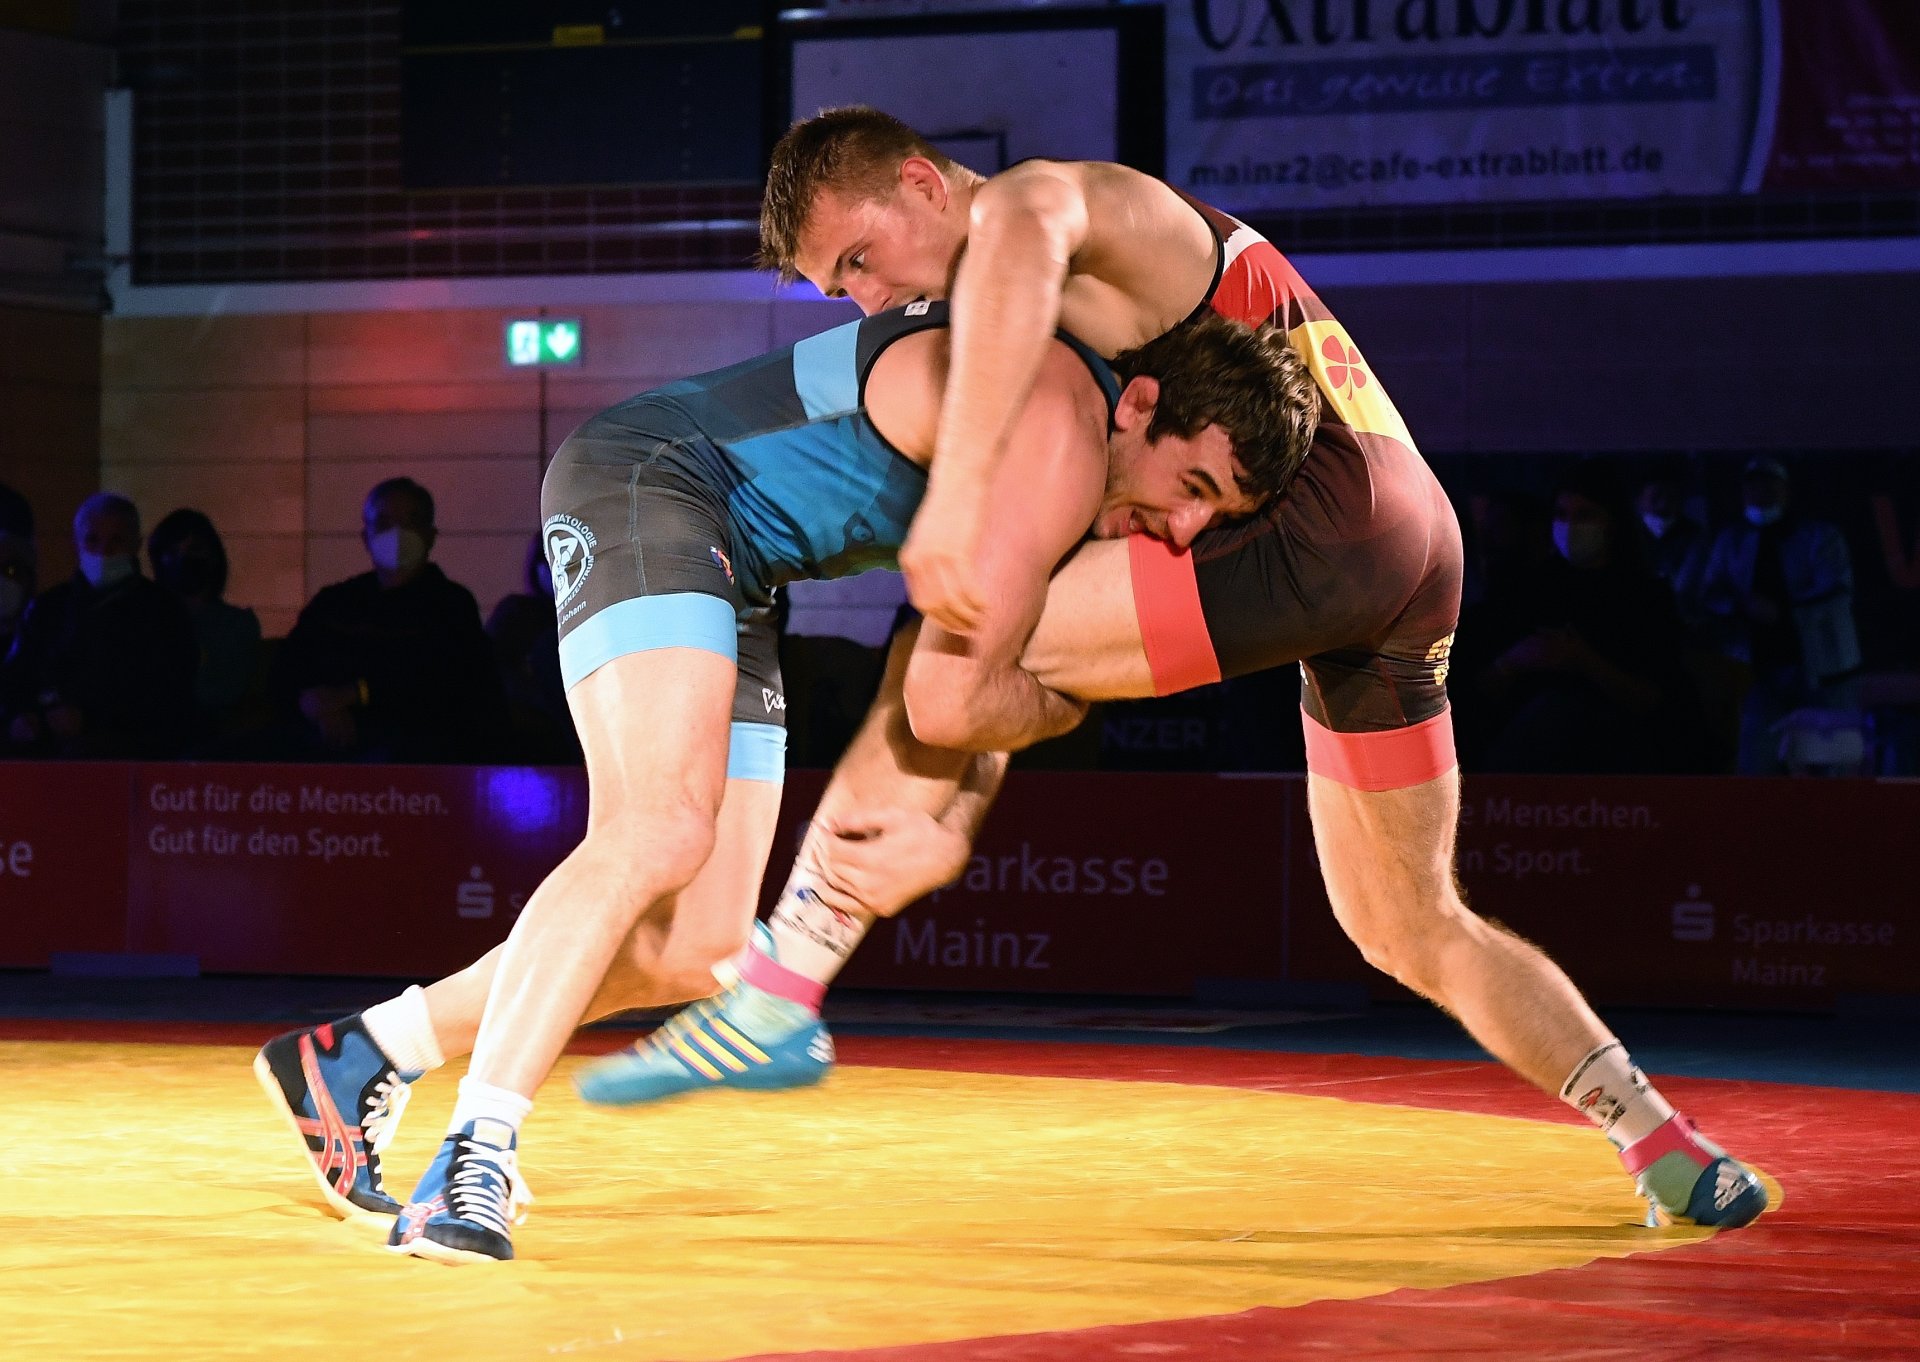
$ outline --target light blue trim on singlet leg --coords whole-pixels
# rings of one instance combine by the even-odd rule
[[[677,647],[703,649],[738,662],[736,609],[726,600],[705,593],[683,592],[634,598],[616,602],[579,624],[560,641],[559,653],[564,685],[568,690],[607,662],[628,654]]]
[[[727,778],[783,784],[787,739],[786,729],[778,725],[736,721],[731,724]]]
[[[810,420],[855,410],[859,405],[859,383],[856,365],[859,321],[837,327],[800,341],[794,346],[792,359],[794,382],[804,410]]]

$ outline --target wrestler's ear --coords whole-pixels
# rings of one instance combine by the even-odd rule
[[[1113,417],[1113,425],[1120,430],[1143,429],[1150,422],[1156,408],[1160,390],[1158,380],[1148,375],[1139,375],[1131,379],[1121,393]]]
[[[908,156],[900,167],[900,182],[908,194],[920,196],[937,209],[944,208],[950,192],[945,176],[930,160],[919,156]]]

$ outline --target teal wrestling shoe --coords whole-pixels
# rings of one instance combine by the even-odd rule
[[[741,980],[716,997],[681,1010],[643,1041],[589,1064],[574,1080],[582,1099],[598,1105],[623,1106],[656,1101],[699,1090],[725,1087],[767,1092],[818,1084],[834,1067],[834,1046],[830,1035],[817,1016],[804,1007]]]
[[[1648,1226],[1677,1223],[1720,1229],[1735,1229],[1749,1224],[1767,1209],[1770,1197],[1756,1173],[1700,1134],[1688,1119],[1677,1114],[1656,1131],[1622,1152],[1622,1159],[1649,1205]]]

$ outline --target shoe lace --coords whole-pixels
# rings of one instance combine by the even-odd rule
[[[516,1153],[467,1136],[460,1136],[448,1193],[448,1208],[456,1218],[471,1221],[505,1235],[509,1226],[524,1221],[527,1207],[534,1199],[518,1171]]]
[[[369,1155],[368,1166],[369,1178],[374,1191],[384,1194],[383,1178],[378,1161],[392,1139],[411,1095],[410,1085],[400,1079],[396,1072],[390,1071],[376,1085],[361,1123],[363,1135]]]

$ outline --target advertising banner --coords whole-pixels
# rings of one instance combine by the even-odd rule
[[[1368,206],[1735,194],[1767,187],[1917,185],[1920,169],[1913,158],[1920,47],[1913,7],[1902,0],[1418,0],[1199,0],[1167,10],[1167,176],[1173,183],[1231,212]]]
[[[1769,190],[1851,189],[1910,189],[1920,185],[1920,7],[1909,0],[1783,0],[1780,7],[1779,96],[1769,159],[1762,187]]]
[[[1920,783],[1894,782],[1687,778],[1469,776],[1464,784],[1458,866],[1470,906],[1545,948],[1592,999],[1610,1004],[1825,1010],[1842,994],[1911,994],[1920,975],[1920,909],[1910,888],[1920,874],[1920,847],[1891,833],[1920,816]],[[1394,991],[1380,976],[1367,974],[1332,920],[1311,854],[1297,857],[1290,906],[1297,978],[1363,979],[1385,994]],[[1309,848],[1303,816],[1294,844]]]
[[[1281,977],[1288,802],[1297,799],[1296,780],[1202,775],[1024,772],[1010,779],[960,880],[896,919],[880,923],[842,976],[850,986],[878,988],[1192,996],[1201,980]]]
[[[121,763],[0,763],[0,967],[45,968],[55,952],[116,952],[125,949],[127,860],[125,824],[128,801],[128,768]]]
[[[433,976],[465,965],[499,942],[542,877],[576,844],[585,826],[585,773],[571,769],[152,764],[134,768],[126,898],[130,948],[141,952],[197,956],[203,971]]]
[[[462,968],[502,940],[542,878],[585,829],[585,776],[568,769],[0,763],[0,966],[40,968],[57,952],[188,959],[207,972],[434,977]],[[1469,776],[1464,787],[1457,865],[1472,908],[1545,947],[1597,1003],[1824,1010],[1844,995],[1912,995],[1920,985],[1920,843],[1891,833],[1920,821],[1920,782],[1787,779]],[[1398,988],[1368,967],[1333,919],[1317,866],[1300,776],[1016,772],[959,881],[895,919],[880,922],[843,977],[853,988],[1192,997],[1225,982],[1243,998],[1286,985],[1358,985],[1394,997]],[[780,889],[826,773],[796,772],[788,787],[761,906]]]

